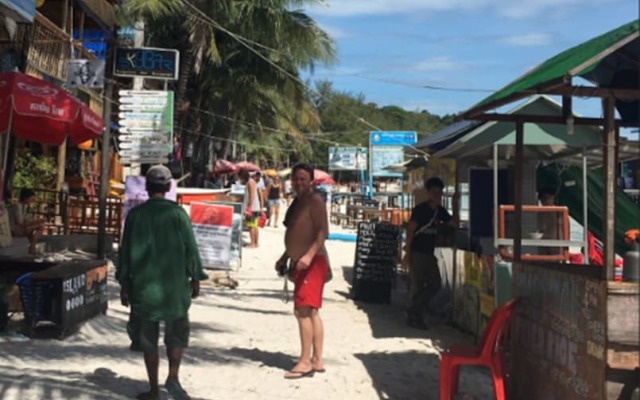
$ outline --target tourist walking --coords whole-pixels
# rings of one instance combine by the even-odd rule
[[[245,185],[245,192],[243,202],[243,207],[245,211],[245,223],[249,231],[250,241],[249,248],[257,248],[258,246],[259,233],[258,224],[262,209],[256,181],[250,177],[249,171],[244,169],[239,172],[238,177],[242,185]]]
[[[273,226],[277,228],[278,227],[279,215],[280,203],[282,199],[283,195],[283,190],[282,185],[278,176],[274,176],[270,181],[266,188],[268,213],[269,218],[266,225],[270,225],[273,221]]]
[[[143,400],[160,400],[158,376],[159,362],[158,346],[160,321],[164,323],[164,339],[169,366],[165,387],[175,400],[185,400],[190,398],[180,384],[179,371],[184,349],[188,347],[190,328],[188,313],[192,298],[198,297],[200,289],[199,281],[207,278],[203,270],[190,220],[184,209],[175,202],[165,199],[165,193],[169,191],[172,177],[169,169],[163,166],[152,166],[146,174],[146,188],[150,199],[134,208],[127,214],[116,270],[116,278],[121,286],[120,299],[124,306],[131,306],[127,331],[131,340],[130,350],[143,353],[150,386],[149,392],[140,393],[136,398]]]

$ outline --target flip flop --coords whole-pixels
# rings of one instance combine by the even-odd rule
[[[147,400],[158,399],[158,400],[161,398],[158,396],[152,396],[150,391],[146,392],[143,392],[138,394],[135,398],[138,400]]]
[[[284,378],[287,379],[298,379],[308,377],[313,377],[315,372],[317,372],[312,369],[308,370],[310,371],[289,371],[285,374]]]
[[[320,368],[322,369],[314,369],[314,372],[319,373],[325,373],[326,371],[326,369],[324,368]]]
[[[178,381],[174,380],[167,380],[165,383],[165,388],[173,398],[175,400],[191,400],[191,398],[188,394],[182,387]]]

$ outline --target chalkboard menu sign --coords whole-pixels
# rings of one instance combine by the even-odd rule
[[[353,281],[353,299],[375,303],[390,303],[392,284],[399,253],[400,227],[384,223],[369,223],[363,222],[358,225]]]
[[[513,398],[525,400],[549,399],[578,400],[603,400],[606,362],[606,311],[607,303],[606,282],[597,278],[600,267],[585,266],[573,267],[566,265],[550,266],[521,264],[514,271],[516,295],[519,300],[513,320],[513,347],[512,378]]]

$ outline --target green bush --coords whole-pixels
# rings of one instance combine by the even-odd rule
[[[16,154],[15,163],[15,171],[13,179],[13,188],[23,188],[42,189],[51,188],[55,181],[57,168],[57,165],[54,157],[38,156],[34,156],[28,149],[24,149]]]

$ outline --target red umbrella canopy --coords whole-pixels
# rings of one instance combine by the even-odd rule
[[[217,159],[213,168],[213,172],[217,174],[222,174],[233,173],[237,172],[237,167],[231,162],[227,160],[222,159]]]
[[[256,164],[247,161],[243,161],[235,164],[235,167],[239,170],[243,170],[241,169],[247,170],[250,172],[257,172],[261,170]]]
[[[335,182],[329,173],[326,172],[322,170],[316,169],[314,169],[314,178],[313,182],[316,184],[335,184]]]
[[[0,72],[0,132],[9,132],[14,135],[27,140],[48,144],[58,145],[62,143],[67,136],[74,145],[97,137],[101,134],[104,126],[103,120],[86,105],[61,88],[45,81],[17,72]]]

